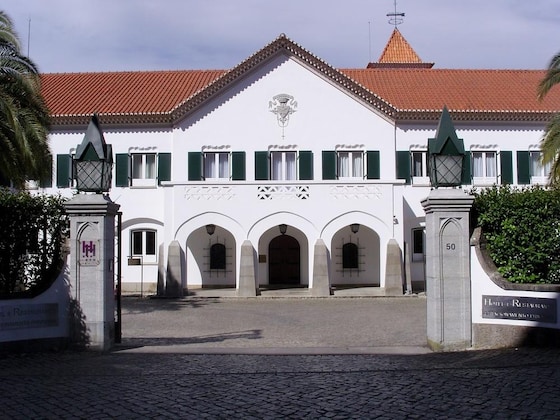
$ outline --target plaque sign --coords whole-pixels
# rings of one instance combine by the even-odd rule
[[[512,296],[504,296],[482,295],[482,317],[489,319],[502,319],[531,321],[549,323],[557,323],[557,303],[555,299]]]
[[[79,255],[80,257],[79,262],[81,266],[92,266],[99,265],[100,262],[99,257],[99,240],[80,240],[79,245]]]

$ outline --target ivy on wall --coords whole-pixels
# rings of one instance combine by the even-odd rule
[[[509,186],[495,186],[484,190],[472,192],[475,197],[472,214],[472,227],[480,226],[487,241],[487,248],[501,275],[506,279],[515,283],[539,283],[560,284],[560,188],[545,188],[538,186],[516,189]]]
[[[69,229],[68,220],[63,207],[64,200],[61,196],[32,195],[27,192],[4,189],[0,189],[0,297],[13,297],[32,296],[46,289],[56,278],[61,267],[63,248],[63,242],[68,235]]]

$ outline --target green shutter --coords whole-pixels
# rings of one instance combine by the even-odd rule
[[[57,166],[56,183],[57,187],[62,188],[67,188],[70,186],[71,174],[72,159],[71,155],[67,154],[58,154],[57,157]]]
[[[200,152],[188,152],[188,181],[199,181],[203,180],[203,175],[202,171],[203,165],[203,154]]]
[[[171,181],[171,153],[158,153],[158,184],[161,184],[162,181]]]
[[[521,185],[526,184],[530,184],[530,159],[528,151],[517,151],[517,183]]]
[[[239,152],[232,152],[232,180],[239,181],[246,180],[246,156],[244,150]]]
[[[255,151],[255,180],[269,180],[269,160],[268,156],[269,156],[267,151]]]
[[[116,167],[115,171],[116,175],[115,183],[116,187],[129,187],[129,168],[130,158],[128,154],[116,154],[116,158],[115,161]]]
[[[45,178],[40,180],[39,184],[41,188],[48,188],[52,187],[53,184],[52,179],[52,172],[53,164],[52,166],[53,161],[52,156],[49,156],[49,169],[48,174]]]
[[[500,151],[500,164],[501,180],[501,184],[513,184],[513,170],[512,151]]]
[[[333,180],[337,179],[337,170],[336,172],[337,164],[337,156],[335,151],[322,151],[322,180]]]
[[[312,151],[299,151],[299,180],[313,180],[313,155]]]
[[[411,159],[409,151],[396,151],[396,179],[404,179],[406,182],[406,184],[410,184],[411,180]]]
[[[462,185],[470,185],[472,182],[471,156],[471,152],[465,152],[465,154],[463,158],[462,175]]]
[[[380,151],[366,151],[367,167],[367,171],[366,175],[367,179],[380,179]]]

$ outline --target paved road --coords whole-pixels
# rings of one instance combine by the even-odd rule
[[[160,299],[124,299],[123,322],[124,343],[137,347],[139,351],[144,351],[145,345],[162,351],[185,352],[208,352],[309,353],[346,353],[350,352],[367,353],[393,352],[406,353],[424,353],[428,351],[426,347],[426,297],[402,297],[398,298],[334,298],[330,299],[240,298],[214,298],[174,300]]]
[[[125,337],[122,345],[112,352],[104,354],[65,352],[0,357],[0,400],[3,418],[73,418],[102,419],[106,418],[269,419],[291,418],[390,419],[420,418],[439,419],[557,419],[560,414],[560,358],[557,350],[531,350],[527,349],[437,354],[396,354],[396,348],[406,349],[412,346],[388,346],[394,354],[361,354],[352,350],[372,342],[340,343],[334,337],[385,337],[356,329],[364,318],[377,331],[379,324],[358,313],[377,304],[392,315],[391,307],[396,306],[406,313],[420,300],[393,300],[386,307],[383,300],[313,300],[259,301],[219,300],[213,301],[169,301],[166,310],[159,309],[160,303],[125,300]],[[320,316],[339,330],[323,340],[319,337],[290,339],[269,330],[294,331],[284,327],[303,318],[302,314]],[[307,350],[320,348],[347,349],[339,354],[288,354],[281,346],[294,343]],[[217,325],[210,319],[204,319],[213,307],[231,317]],[[235,348],[245,348],[250,353],[258,353],[259,346],[269,354],[236,354]],[[344,314],[352,308],[359,310],[353,323]],[[271,317],[264,318],[260,303],[267,303]],[[196,354],[202,348],[222,354]],[[328,314],[336,310],[341,317],[337,322]],[[274,308],[283,310],[284,317],[279,317]],[[388,314],[386,319],[400,319]]]

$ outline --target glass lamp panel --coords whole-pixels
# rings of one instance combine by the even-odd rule
[[[457,186],[461,185],[462,171],[462,165],[463,155],[435,155],[435,167],[436,185],[443,186]]]

